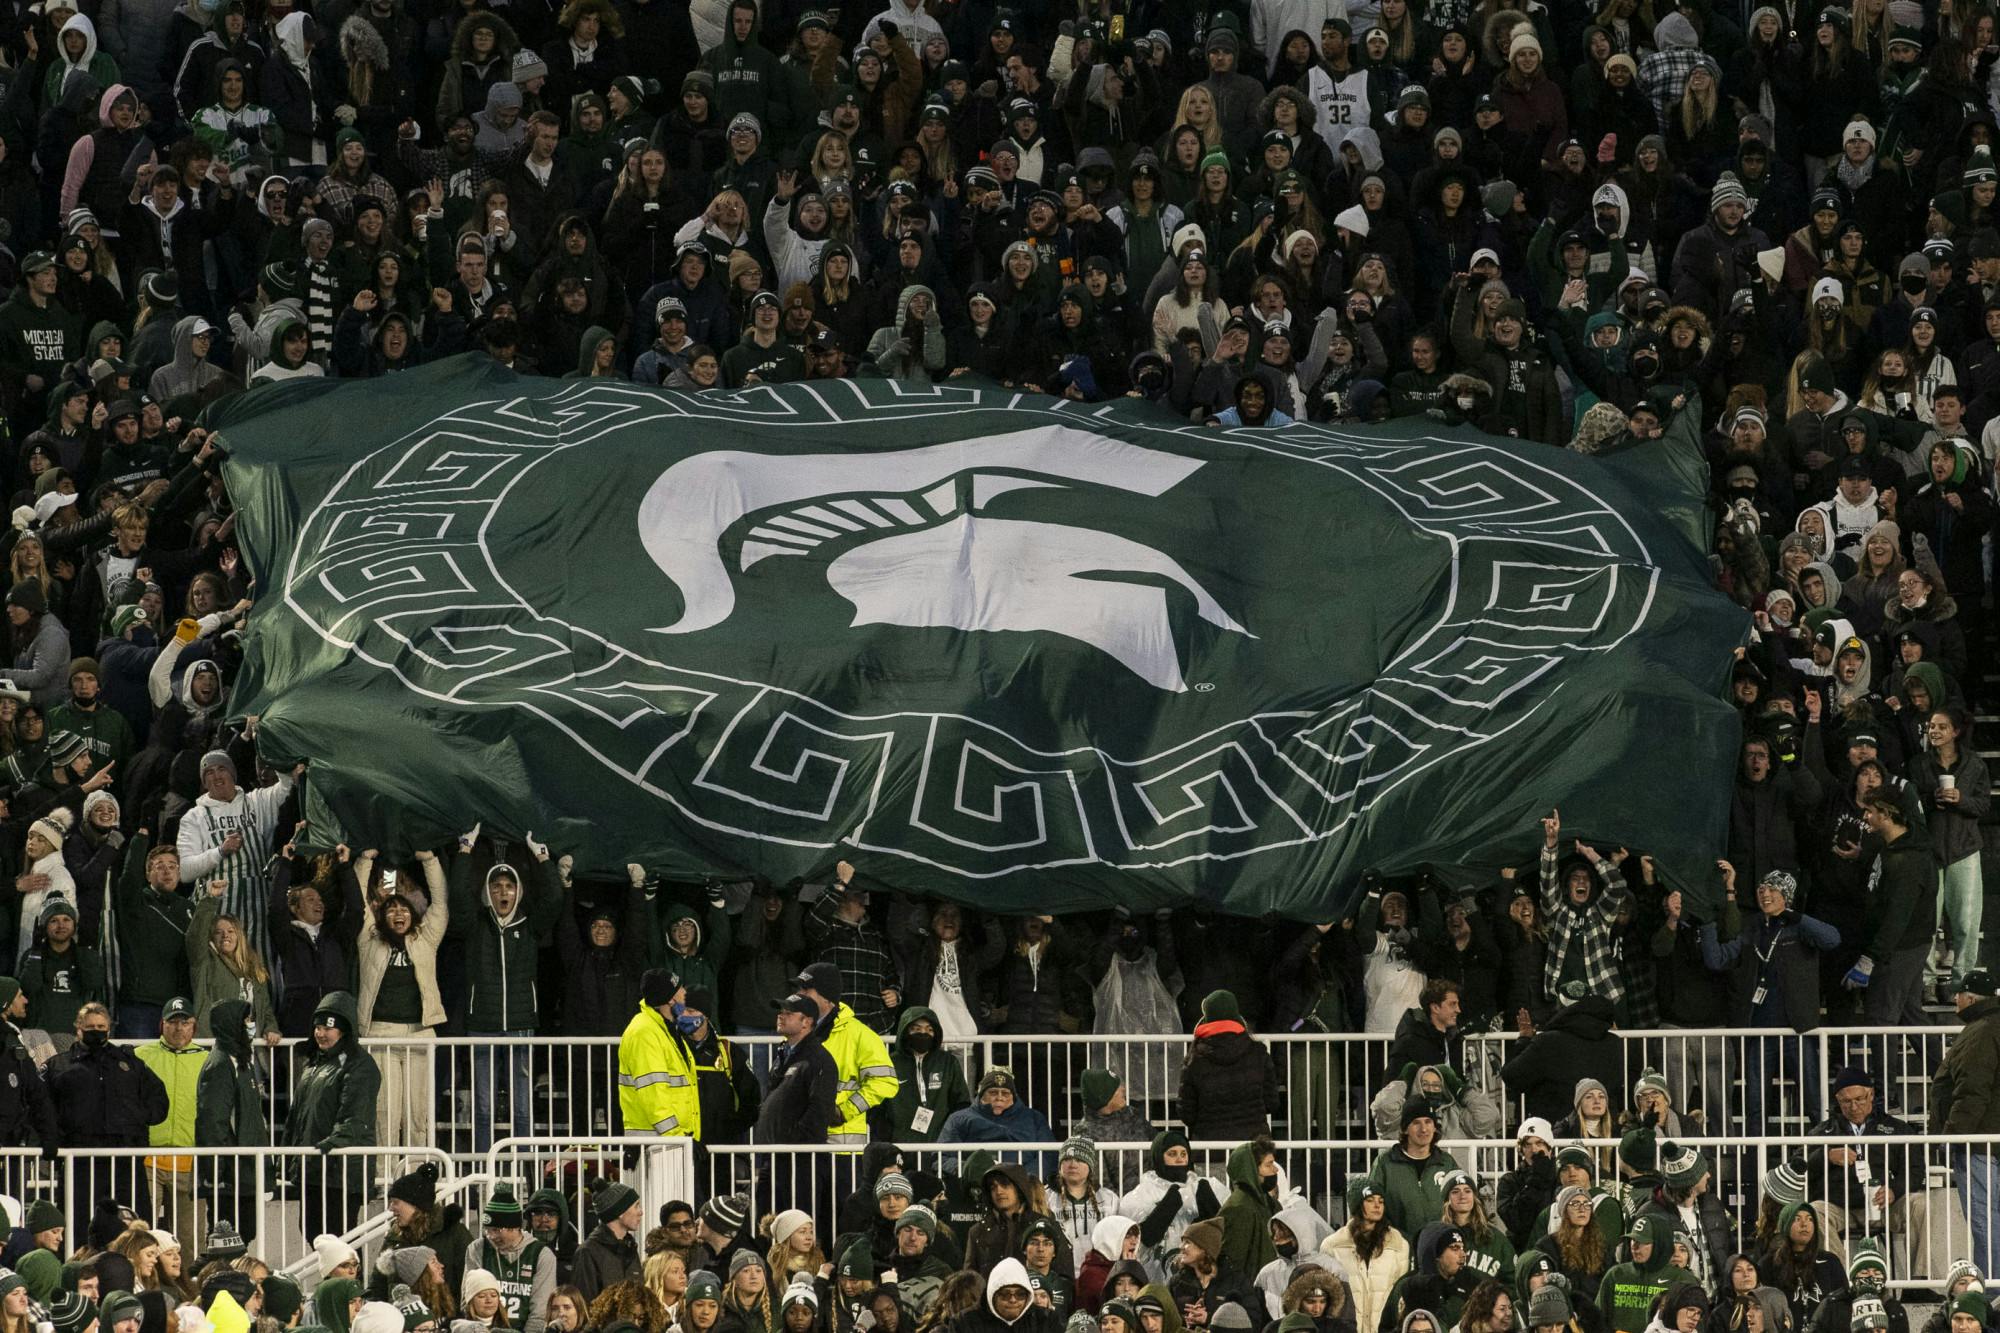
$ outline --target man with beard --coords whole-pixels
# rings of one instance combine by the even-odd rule
[[[507,164],[507,153],[482,151],[476,147],[476,127],[470,115],[462,112],[453,116],[445,128],[444,143],[439,147],[420,146],[421,130],[416,120],[404,119],[398,131],[397,148],[400,161],[411,178],[422,181],[442,181],[446,198],[470,200],[487,179]],[[432,198],[433,207],[441,206],[444,200]]]

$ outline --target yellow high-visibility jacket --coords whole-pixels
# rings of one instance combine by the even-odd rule
[[[690,1050],[659,1011],[642,1003],[622,1034],[619,1046],[619,1102],[627,1133],[700,1138],[700,1103],[696,1069]]]
[[[867,1117],[871,1108],[893,1100],[900,1084],[881,1036],[857,1019],[848,1005],[839,1004],[824,1044],[837,1069],[840,1107],[847,1115],[843,1123],[828,1136],[828,1143],[859,1147],[869,1140]]]

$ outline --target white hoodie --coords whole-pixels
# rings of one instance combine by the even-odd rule
[[[1032,1287],[1029,1274],[1020,1260],[1010,1257],[996,1263],[988,1277],[986,1287],[986,1302],[988,1310],[1004,1324],[1011,1326],[1025,1316],[1028,1308],[1032,1307]],[[1020,1287],[1031,1299],[1016,1319],[1010,1321],[999,1315],[994,1298],[1000,1290],[1010,1286]]]

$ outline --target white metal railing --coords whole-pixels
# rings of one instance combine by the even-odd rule
[[[495,1143],[485,1157],[484,1173],[494,1179],[513,1182],[523,1202],[535,1190],[552,1189],[563,1195],[580,1235],[588,1235],[591,1227],[587,1185],[594,1179],[622,1180],[638,1191],[649,1229],[661,1206],[672,1200],[690,1200],[709,1197],[700,1190],[697,1156],[706,1152],[688,1138],[649,1136],[621,1137],[529,1136],[505,1138]]]
[[[1611,1090],[1617,1112],[1644,1069],[1664,1074],[1685,1133],[1744,1134],[1801,1130],[1832,1110],[1831,1081],[1846,1064],[1864,1064],[1875,1076],[1887,1110],[1921,1124],[1927,1108],[1930,1080],[1956,1027],[1823,1028],[1807,1034],[1757,1029],[1668,1029],[1622,1033],[1623,1087]],[[473,1169],[497,1139],[563,1134],[585,1140],[616,1136],[621,1129],[617,1098],[617,1038],[363,1038],[384,1073],[377,1119],[382,1140],[437,1148]],[[1130,1101],[1157,1123],[1178,1123],[1178,1084],[1191,1036],[1176,1033],[1123,1036],[1101,1034],[989,1035],[955,1044],[970,1084],[996,1063],[1013,1067],[1022,1098],[1060,1127],[1081,1117],[1080,1076],[1087,1067],[1111,1067],[1122,1074]],[[1272,1119],[1272,1132],[1298,1139],[1369,1139],[1394,1121],[1370,1110],[1401,1070],[1388,1068],[1392,1038],[1378,1034],[1263,1034],[1285,1094]],[[1525,1114],[1521,1098],[1506,1095],[1499,1072],[1520,1039],[1515,1033],[1466,1034],[1460,1063],[1472,1095],[1486,1095],[1499,1110],[1501,1132],[1509,1134]],[[269,1121],[282,1125],[294,1083],[311,1051],[303,1042],[258,1050],[270,1073]],[[730,1038],[754,1073],[766,1071],[778,1038]]]
[[[588,1181],[620,1178],[637,1188],[649,1220],[666,1200],[749,1194],[754,1221],[782,1207],[803,1207],[827,1228],[857,1185],[858,1154],[838,1148],[695,1144],[683,1139],[551,1136],[499,1140],[471,1173],[458,1173],[437,1150],[343,1149],[324,1155],[311,1148],[75,1149],[50,1162],[29,1148],[0,1149],[0,1191],[18,1199],[49,1198],[69,1212],[69,1225],[81,1234],[97,1198],[117,1197],[200,1256],[215,1226],[233,1222],[255,1255],[274,1268],[298,1273],[308,1287],[320,1277],[310,1242],[322,1230],[345,1235],[367,1265],[387,1219],[380,1212],[389,1182],[425,1159],[440,1163],[441,1191],[476,1207],[472,1193],[504,1180],[523,1198],[541,1187],[562,1191],[581,1230],[587,1230]],[[1893,1287],[1940,1287],[1950,1264],[1969,1256],[1991,1271],[1994,1203],[2000,1199],[2000,1157],[1990,1136],[1909,1134],[1851,1138],[1789,1133],[1769,1136],[1683,1138],[1710,1159],[1712,1192],[1729,1217],[1735,1247],[1754,1245],[1766,1172],[1789,1161],[1805,1175],[1807,1196],[1822,1211],[1830,1247],[1841,1256],[1864,1234],[1883,1239]],[[1373,1137],[1276,1141],[1287,1185],[1336,1226],[1344,1219],[1346,1185],[1365,1176],[1389,1140]],[[918,1145],[903,1149],[903,1168],[925,1193],[977,1152],[1024,1165],[1040,1179],[1053,1178],[1060,1142]],[[1517,1147],[1502,1138],[1446,1140],[1438,1146],[1477,1177],[1491,1204],[1499,1177],[1519,1163]],[[1148,1144],[1099,1143],[1104,1186],[1122,1194],[1138,1181]],[[1217,1198],[1227,1197],[1225,1163],[1236,1143],[1204,1140],[1192,1147],[1192,1168],[1217,1181]],[[1602,1179],[1618,1188],[1615,1139],[1591,1142]],[[1627,1199],[1628,1216],[1645,1200]]]
[[[432,1148],[342,1148],[323,1154],[311,1147],[191,1148],[65,1148],[56,1160],[46,1160],[36,1148],[0,1147],[0,1191],[16,1199],[49,1198],[65,1209],[69,1236],[83,1237],[97,1199],[114,1197],[180,1240],[191,1272],[212,1231],[225,1224],[244,1238],[250,1252],[279,1270],[315,1258],[310,1241],[321,1232],[345,1234],[364,1211],[379,1207],[390,1181],[424,1161],[438,1162],[441,1178],[451,1174],[448,1156]]]
[[[1712,1169],[1711,1188],[1733,1225],[1730,1249],[1762,1249],[1757,1235],[1764,1174],[1785,1160],[1806,1172],[1808,1198],[1821,1213],[1829,1246],[1841,1259],[1863,1235],[1883,1240],[1892,1288],[1941,1287],[1952,1263],[1971,1255],[1989,1272],[1993,1238],[1984,1229],[1986,1218],[1971,1202],[2000,1199],[2000,1159],[1989,1136],[1902,1135],[1849,1140],[1799,1134],[1750,1138],[1687,1138],[1677,1141],[1705,1153]],[[787,1206],[803,1208],[825,1229],[856,1186],[854,1153],[831,1147],[708,1145],[703,1155],[702,1194],[749,1192],[753,1219]],[[1347,1183],[1363,1179],[1390,1140],[1276,1140],[1286,1185],[1336,1227],[1345,1221]],[[1060,1142],[914,1145],[901,1150],[902,1169],[919,1184],[961,1171],[973,1153],[989,1153],[996,1162],[1020,1163],[1035,1177],[1052,1181]],[[1490,1215],[1496,1216],[1496,1183],[1520,1161],[1516,1145],[1503,1140],[1446,1140],[1437,1145],[1477,1178]],[[1099,1143],[1103,1187],[1122,1195],[1135,1184],[1148,1144]],[[1226,1161],[1236,1142],[1195,1142],[1190,1167],[1214,1181],[1217,1199],[1227,1198]],[[1613,1139],[1594,1149],[1601,1161],[1600,1179],[1621,1192]],[[1873,1179],[1865,1185],[1854,1166],[1829,1159],[1837,1151],[1866,1153]],[[1901,1184],[1894,1197],[1875,1195],[1885,1178]],[[1625,1200],[1628,1219],[1647,1199],[1633,1194]]]

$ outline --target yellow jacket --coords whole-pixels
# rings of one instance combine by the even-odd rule
[[[900,1084],[882,1037],[857,1019],[847,1004],[838,1005],[824,1044],[837,1069],[840,1107],[846,1114],[846,1120],[828,1136],[828,1143],[858,1147],[869,1141],[867,1118],[870,1109],[893,1100]]]
[[[700,1138],[700,1103],[696,1069],[689,1049],[657,1010],[642,1003],[622,1034],[619,1046],[619,1103],[627,1133]]]
[[[136,1057],[159,1077],[167,1089],[169,1106],[168,1119],[149,1127],[149,1145],[153,1147],[192,1147],[195,1141],[196,1090],[200,1071],[208,1053],[206,1048],[192,1044],[176,1053],[161,1040],[137,1047]],[[147,1164],[156,1169],[178,1172],[191,1170],[194,1164],[191,1156],[149,1156]]]

